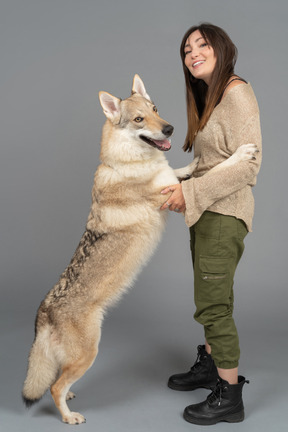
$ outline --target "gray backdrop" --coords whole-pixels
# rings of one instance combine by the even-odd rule
[[[64,431],[69,427],[62,424],[49,394],[27,413],[22,404],[20,393],[26,371],[27,357],[33,338],[34,319],[38,305],[68,263],[83,232],[89,209],[93,175],[99,161],[100,136],[104,118],[98,99],[98,91],[104,90],[123,98],[129,95],[134,73],[141,76],[164,118],[174,125],[173,147],[167,156],[174,168],[188,163],[191,156],[181,151],[186,129],[184,82],[179,53],[179,45],[185,30],[201,21],[209,21],[226,29],[240,51],[236,72],[251,82],[259,102],[261,113],[264,151],[263,165],[255,191],[256,207],[253,233],[248,236],[244,256],[239,266],[235,284],[236,304],[235,315],[239,330],[242,350],[240,372],[250,378],[251,383],[244,388],[247,421],[240,425],[219,424],[212,430],[282,431],[286,420],[287,390],[287,244],[285,227],[287,219],[287,132],[287,0],[246,0],[170,0],[0,0],[0,19],[1,72],[0,76],[1,166],[1,324],[0,431]],[[71,409],[82,412],[88,419],[82,430],[175,431],[204,430],[184,422],[181,416],[185,406],[202,400],[208,394],[203,389],[192,393],[175,392],[165,387],[169,374],[188,369],[195,359],[197,345],[203,342],[202,328],[193,321],[194,308],[188,231],[181,215],[171,214],[163,241],[133,288],[108,315],[104,323],[99,355],[93,367],[75,387],[78,398],[70,403]]]

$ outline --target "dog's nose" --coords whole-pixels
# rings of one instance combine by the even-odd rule
[[[172,125],[167,125],[162,129],[162,133],[167,137],[171,136],[173,132],[174,128]]]

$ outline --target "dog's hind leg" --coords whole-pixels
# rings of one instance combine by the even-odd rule
[[[80,357],[77,361],[72,362],[63,366],[61,375],[55,383],[51,387],[51,393],[54,400],[56,406],[61,413],[63,422],[70,424],[78,424],[86,422],[85,418],[79,413],[75,412],[71,412],[68,407],[66,401],[67,395],[69,395],[69,390],[73,383],[80,379],[84,374],[92,365],[96,357],[97,353],[96,347],[94,350],[86,351],[88,350],[83,350]]]

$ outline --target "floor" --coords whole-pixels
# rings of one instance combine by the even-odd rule
[[[88,432],[102,431],[135,432],[153,431],[178,432],[204,430],[240,432],[269,431],[277,432],[286,431],[287,425],[286,409],[287,405],[287,375],[286,370],[287,348],[279,334],[266,334],[244,328],[245,324],[240,325],[241,340],[243,345],[241,367],[251,384],[245,385],[243,390],[246,416],[245,422],[238,424],[220,423],[216,426],[208,427],[191,425],[183,420],[182,413],[185,406],[203,400],[209,393],[205,389],[192,392],[179,392],[171,390],[165,385],[169,374],[188,370],[195,360],[197,345],[202,342],[200,326],[193,322],[191,317],[175,317],[169,313],[160,322],[153,313],[146,319],[139,311],[123,316],[120,307],[113,310],[104,323],[98,358],[93,366],[79,382],[72,389],[78,397],[69,403],[71,410],[81,412],[87,419],[86,425],[70,426],[63,424],[48,392],[39,403],[28,410],[24,407],[20,396],[22,383],[25,376],[28,351],[33,337],[31,325],[22,313],[18,314],[12,325],[9,312],[2,317],[10,326],[2,325],[1,342],[1,362],[2,366],[1,379],[0,430],[4,432],[64,431],[79,428]],[[190,327],[194,329],[191,336]]]

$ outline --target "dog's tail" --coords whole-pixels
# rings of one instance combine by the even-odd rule
[[[38,332],[31,349],[29,357],[28,369],[22,392],[22,398],[26,406],[29,407],[38,402],[48,389],[55,381],[58,375],[59,365],[56,359],[52,346],[50,334],[50,328],[48,327],[42,329]]]

